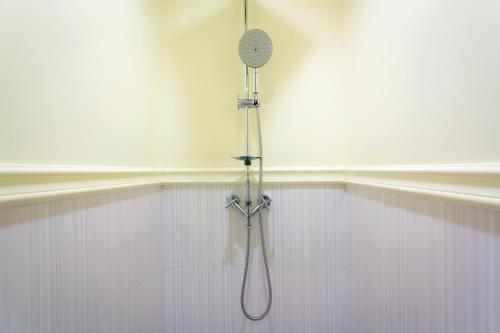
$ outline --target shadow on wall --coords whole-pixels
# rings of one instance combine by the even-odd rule
[[[244,128],[243,113],[236,111],[236,96],[244,93],[243,63],[239,59],[237,47],[244,28],[243,11],[243,1],[215,2],[207,9],[208,4],[194,0],[182,5],[163,4],[162,10],[165,14],[160,25],[163,29],[161,38],[162,62],[166,75],[170,76],[171,89],[159,93],[175,100],[172,107],[163,107],[162,113],[172,115],[177,125],[174,133],[167,134],[181,143],[185,149],[176,151],[182,158],[187,159],[193,164],[206,166],[214,160],[213,155],[220,156],[239,153],[243,147],[242,133]],[[274,46],[274,54],[270,61],[262,70],[266,78],[262,84],[262,96],[266,103],[277,97],[277,93],[285,94],[281,86],[295,74],[294,70],[304,62],[311,46],[307,39],[274,14],[263,8],[256,2],[251,2],[249,10],[249,28],[257,27],[267,31],[273,40]],[[259,16],[258,21],[266,24],[252,25],[252,15]],[[195,16],[204,11],[210,13],[200,17]],[[175,20],[181,21],[180,25],[171,22]],[[189,23],[183,22],[183,15]],[[174,11],[180,12],[174,17]],[[212,12],[219,5],[219,10]]]

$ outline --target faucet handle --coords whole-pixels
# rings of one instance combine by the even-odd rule
[[[231,196],[226,197],[228,204],[224,207],[227,208],[235,204],[239,204],[240,200],[240,199],[237,195],[233,194],[229,195]]]
[[[272,201],[269,196],[265,194],[261,194],[259,202],[264,207],[268,209],[270,208],[270,205]]]

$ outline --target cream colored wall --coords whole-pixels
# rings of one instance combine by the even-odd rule
[[[73,164],[82,165],[133,166],[157,166],[159,158],[156,144],[157,126],[156,91],[157,43],[153,5],[150,1],[134,0],[51,0],[47,1],[27,0],[3,0],[0,4],[0,163]]]
[[[163,2],[161,12],[161,34],[163,69],[161,120],[162,165],[172,168],[212,168],[240,166],[229,157],[243,153],[244,113],[236,110],[236,94],[243,95],[243,66],[236,49],[243,30],[243,1],[235,0],[184,0]],[[284,2],[280,0],[251,0],[249,4],[249,28],[257,27],[266,30],[274,41],[274,53],[269,63],[261,69],[262,118],[266,160],[264,165],[273,167],[288,166],[331,166],[340,164],[344,159],[344,112],[342,108],[341,66],[339,24],[340,5],[337,1],[315,0],[297,0]]]
[[[237,55],[237,44],[243,29],[242,0],[191,0],[175,1],[147,0],[66,1],[6,0],[0,6],[0,163],[26,163],[126,166],[159,166],[173,168],[213,168],[239,166],[229,156],[243,153],[244,114],[235,110],[236,95],[243,93],[243,67]],[[500,162],[500,113],[498,109],[500,42],[500,4],[492,0],[473,2],[463,0],[381,1],[357,0],[250,0],[250,26],[266,29],[274,41],[275,51],[271,60],[261,71],[261,89],[266,167],[320,167],[371,164]]]
[[[343,15],[344,23],[346,90],[347,143],[348,161],[351,165],[369,164],[446,163],[500,162],[500,23],[500,2],[495,0],[420,0],[416,1],[368,0],[346,0]]]

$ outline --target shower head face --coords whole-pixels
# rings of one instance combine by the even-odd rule
[[[247,65],[251,67],[256,68],[261,67],[267,63],[271,57],[273,51],[273,47],[272,42],[269,36],[265,31],[258,29],[253,29],[247,31],[241,38],[239,42],[239,55],[242,61]]]

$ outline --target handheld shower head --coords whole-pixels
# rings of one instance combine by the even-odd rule
[[[269,36],[265,31],[258,29],[253,29],[247,31],[241,38],[239,42],[239,55],[242,61],[247,65],[253,68],[258,68],[264,65],[268,62],[271,57],[273,51],[273,47],[272,42]]]

